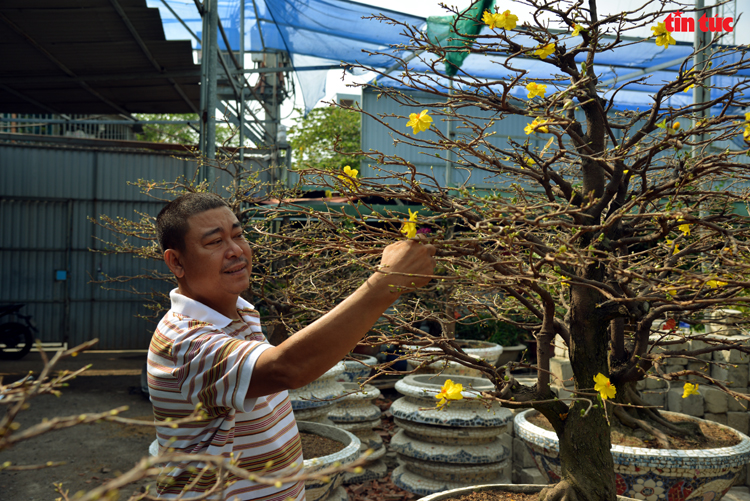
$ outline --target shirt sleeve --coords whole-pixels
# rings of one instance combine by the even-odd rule
[[[261,354],[272,346],[266,342],[255,340],[243,340],[232,337],[220,331],[212,331],[199,334],[183,345],[177,354],[177,362],[174,373],[180,386],[180,394],[193,405],[200,403],[207,408],[230,408],[242,412],[250,412],[253,408],[256,400],[246,398],[255,364]]]

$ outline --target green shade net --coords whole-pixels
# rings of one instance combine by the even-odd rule
[[[494,13],[494,0],[479,0],[461,14],[459,20],[455,22],[456,16],[433,16],[427,18],[427,36],[433,43],[450,48],[445,57],[445,72],[448,77],[454,77],[469,53],[459,49],[471,45],[472,39],[468,37],[478,35],[482,27],[481,19],[485,10]]]

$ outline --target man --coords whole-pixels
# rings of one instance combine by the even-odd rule
[[[206,193],[186,194],[169,203],[156,218],[157,237],[166,262],[179,284],[170,294],[172,307],[157,326],[150,346],[148,360],[149,387],[156,420],[177,419],[189,415],[199,403],[208,414],[207,419],[175,427],[163,426],[156,429],[161,451],[168,447],[181,452],[239,458],[238,466],[250,472],[294,471],[302,466],[301,443],[286,390],[301,387],[313,381],[342,359],[358,342],[399,295],[401,291],[425,285],[433,273],[435,248],[415,240],[401,241],[384,248],[380,267],[387,272],[373,274],[361,287],[331,311],[275,348],[266,342],[261,332],[258,313],[238,295],[248,288],[253,255],[239,222],[222,198]],[[305,500],[303,482],[269,486],[241,479],[225,490],[223,500]],[[186,490],[195,496],[210,489],[217,482],[214,475],[186,465],[171,465],[168,481],[159,481],[159,495],[170,499]]]

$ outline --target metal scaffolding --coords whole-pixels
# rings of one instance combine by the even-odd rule
[[[201,96],[199,117],[200,121],[200,151],[203,158],[214,159],[216,154],[216,120],[217,112],[221,113],[227,122],[238,128],[240,147],[240,160],[244,161],[246,140],[252,142],[256,147],[271,152],[264,156],[264,168],[275,167],[276,179],[286,179],[286,173],[290,165],[291,155],[284,136],[279,134],[281,126],[281,105],[284,99],[294,94],[287,91],[285,83],[291,84],[292,67],[288,54],[276,51],[265,51],[252,54],[253,61],[257,64],[257,68],[246,69],[244,44],[245,36],[245,1],[240,1],[239,50],[237,55],[233,50],[218,14],[218,0],[194,0],[203,22],[203,40],[188,29],[201,47]],[[258,80],[252,85],[248,79],[250,74],[259,74]],[[187,27],[186,23],[170,8],[178,21]],[[204,170],[203,177],[209,180],[210,170]],[[222,52],[219,36],[227,49]]]

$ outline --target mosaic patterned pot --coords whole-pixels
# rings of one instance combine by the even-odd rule
[[[738,431],[712,422],[726,430],[738,435],[742,442],[732,447],[687,450],[639,448],[615,445],[611,449],[615,464],[617,494],[650,501],[683,501],[691,499],[710,501],[718,501],[730,488],[743,467],[750,459],[750,438]],[[525,418],[535,410],[527,410],[515,416],[515,434],[527,444],[537,466],[548,481],[554,482],[559,480],[560,466],[558,439],[555,433],[535,426]],[[667,415],[685,415],[674,413],[662,412]],[[704,421],[696,418],[690,418],[696,421]]]
[[[494,366],[503,352],[503,347],[499,344],[475,340],[457,340],[457,341],[465,353],[475,358],[484,360]],[[458,375],[479,378],[483,377],[481,371],[469,368],[456,362],[440,361],[425,366],[421,370],[426,373],[440,373],[444,375]],[[403,348],[409,351],[422,353],[441,352],[438,348],[423,348],[408,345]],[[408,365],[411,370],[420,364],[415,360],[409,360]]]
[[[477,399],[479,392],[494,389],[486,379],[459,376],[429,375],[411,375],[396,383],[396,389],[405,396],[394,402],[390,409],[400,430],[391,439],[391,448],[397,453],[400,464],[393,473],[392,477],[395,484],[404,489],[422,495],[426,495],[450,489],[480,484],[509,482],[504,473],[509,464],[510,452],[498,438],[509,430],[512,416],[510,411],[493,402],[488,411],[484,404]],[[453,401],[441,410],[435,409],[436,396],[447,378],[464,386],[463,400]]]
[[[373,428],[380,425],[381,409],[371,402],[381,395],[380,391],[372,385],[366,385],[362,389],[357,383],[342,383],[346,395],[328,417],[334,424],[354,434],[359,438],[361,443],[360,452],[363,453],[370,448],[375,452],[368,457],[370,461],[364,466],[362,473],[346,473],[344,477],[344,484],[348,485],[381,478],[387,473],[387,468],[382,459],[386,451],[381,436],[373,431]]]
[[[328,438],[347,445],[342,450],[330,455],[304,460],[304,471],[310,473],[329,467],[338,462],[345,464],[352,462],[359,456],[360,442],[358,438],[351,433],[336,427],[318,423],[308,422],[298,422],[299,432],[309,433]],[[349,499],[342,487],[344,471],[330,475],[330,483],[312,479],[305,481],[306,500],[311,501],[343,501]]]
[[[289,394],[296,421],[318,422],[329,425],[333,424],[327,418],[328,414],[338,405],[339,399],[344,394],[344,387],[335,379],[345,371],[344,362],[340,362],[309,384],[294,390],[289,390]]]
[[[366,380],[369,376],[372,370],[371,367],[375,367],[378,362],[376,358],[371,356],[356,353],[349,356],[356,360],[345,359],[343,362],[345,365],[345,371],[336,378],[340,382],[358,382]]]
[[[550,485],[536,484],[490,484],[488,485],[478,485],[464,488],[454,489],[433,494],[419,499],[418,501],[444,501],[458,499],[466,495],[476,492],[507,493],[518,493],[533,494],[541,492],[545,488]],[[618,501],[626,501],[631,498],[621,496],[617,496]]]

